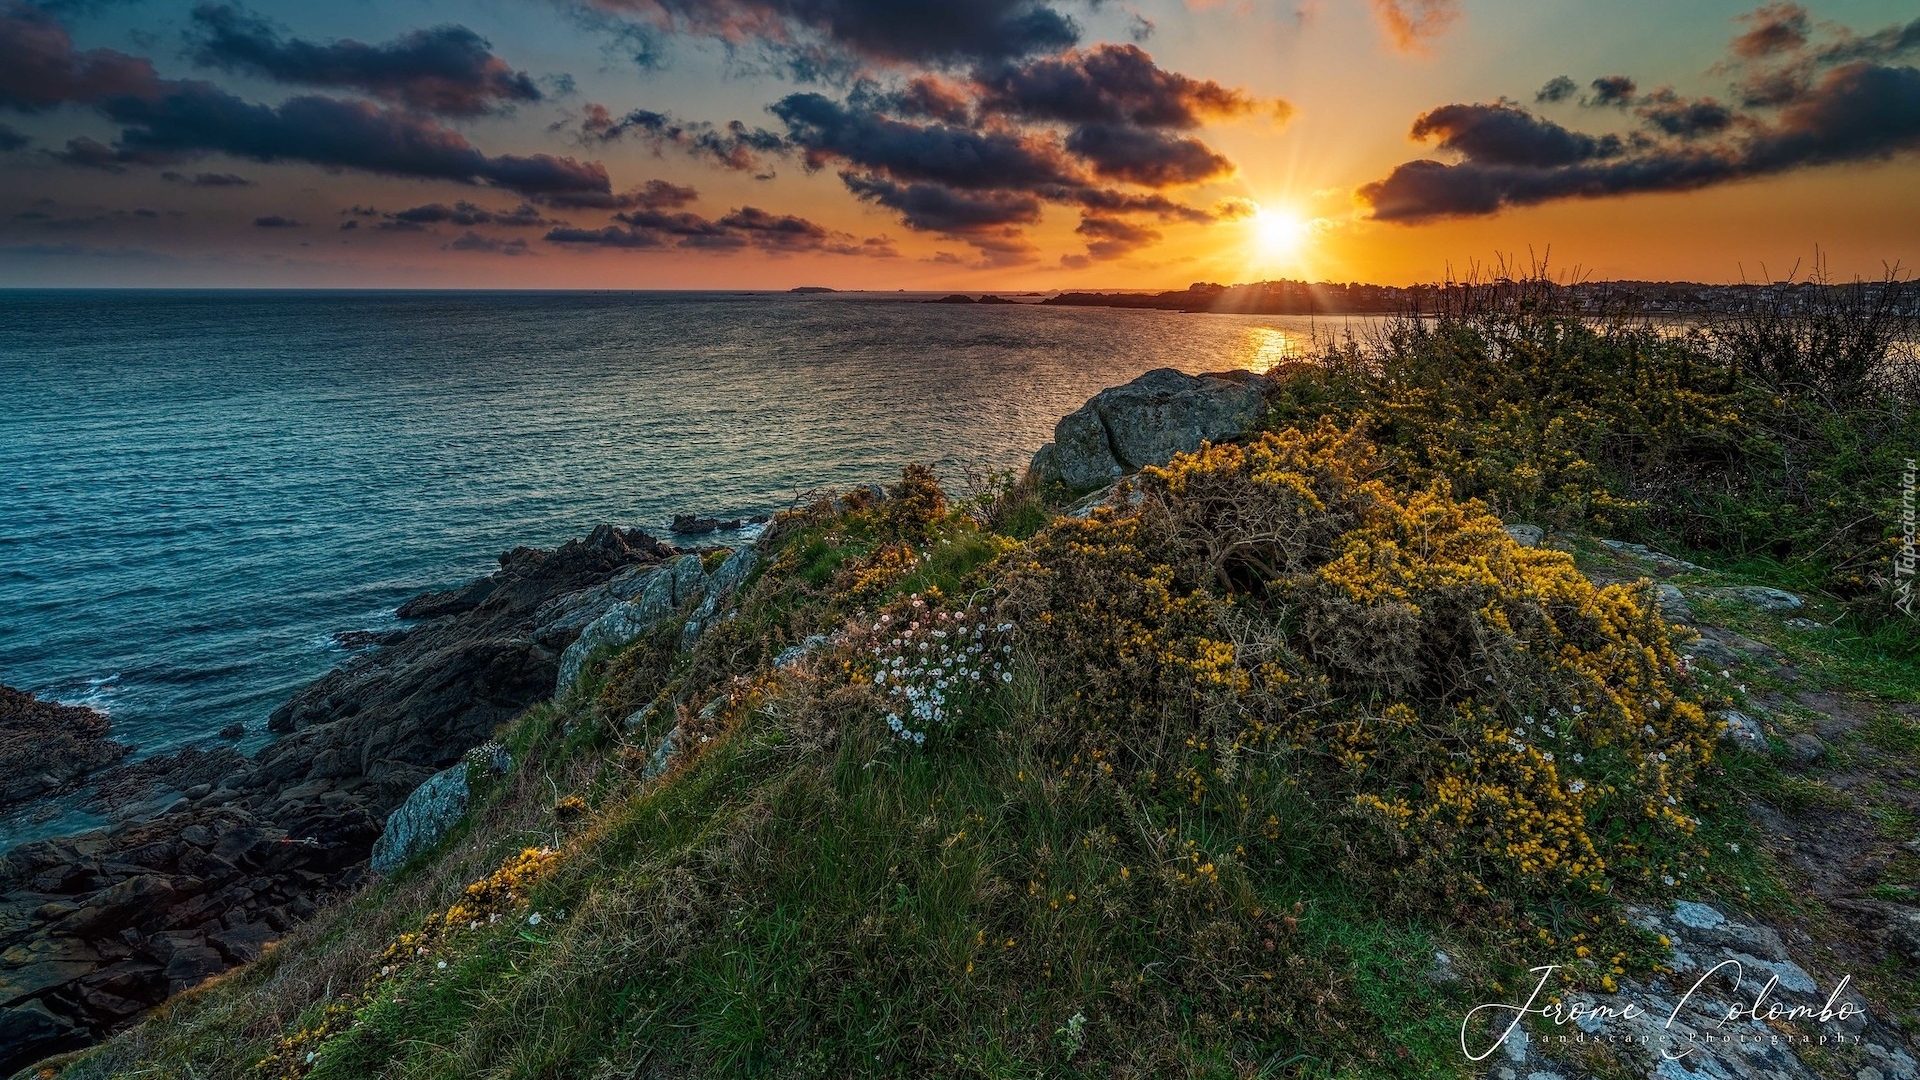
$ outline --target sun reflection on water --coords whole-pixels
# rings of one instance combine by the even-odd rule
[[[1264,373],[1286,362],[1304,360],[1313,354],[1313,340],[1310,335],[1267,327],[1248,327],[1245,335],[1240,366],[1257,373]]]

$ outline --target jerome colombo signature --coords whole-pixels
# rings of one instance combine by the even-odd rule
[[[1583,1000],[1553,999],[1541,1004],[1541,998],[1559,965],[1547,965],[1529,969],[1538,978],[1526,1000],[1514,1004],[1496,1002],[1478,1005],[1464,1016],[1459,1037],[1462,1051],[1470,1061],[1484,1060],[1504,1043],[1527,1015],[1537,1015],[1556,1026],[1570,1024],[1588,1025],[1613,1020],[1633,1020],[1650,1015],[1640,1004],[1629,1002],[1618,1006]],[[1844,976],[1822,1006],[1792,1005],[1770,1000],[1780,977],[1774,974],[1757,990],[1751,1002],[1729,1005],[1715,1026],[1720,1028],[1745,1021],[1843,1022],[1866,1013],[1857,1002],[1838,1000],[1852,978]],[[1662,1027],[1670,1031],[1683,1008],[1708,979],[1725,970],[1737,994],[1744,978],[1741,962],[1729,958],[1701,975],[1675,1005]],[[1507,1021],[1491,1044],[1477,1051],[1470,1043],[1469,1025],[1485,1011],[1491,1027]],[[1693,1046],[1677,1050],[1669,1045],[1662,1054],[1675,1060],[1693,1052]]]

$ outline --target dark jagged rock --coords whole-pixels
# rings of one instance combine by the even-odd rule
[[[120,761],[131,749],[108,738],[109,719],[97,710],[39,700],[33,695],[0,684],[0,808],[68,787],[80,778]]]
[[[191,748],[112,770],[93,799],[95,809],[129,818],[99,831],[21,845],[0,860],[0,1076],[49,1054],[94,1042],[179,991],[260,954],[264,946],[361,881],[386,818],[423,780],[455,762],[503,721],[552,693],[560,655],[581,627],[553,614],[615,601],[622,575],[674,556],[677,549],[642,532],[605,526],[552,551],[521,547],[501,555],[499,571],[471,585],[415,598],[402,611],[421,624],[315,681],[274,712],[269,726],[286,735],[250,760],[229,747]],[[82,747],[104,736],[104,717],[11,693],[0,699],[0,718],[56,716]],[[108,742],[112,756],[91,758],[109,766],[126,751]]]
[[[176,795],[201,785],[210,785],[248,766],[248,759],[231,747],[187,748],[114,768],[99,778],[96,788],[84,807],[94,813],[123,816],[128,808],[170,794]]]
[[[956,293],[925,302],[933,304],[974,304],[978,301],[969,295]]]
[[[405,639],[409,631],[406,627],[387,630],[368,630],[360,629],[336,632],[333,636],[334,643],[342,649],[353,650],[392,646]]]
[[[726,519],[688,514],[676,514],[669,527],[671,532],[680,535],[700,535],[717,531],[736,530],[752,525],[768,523],[769,518],[766,514]]]

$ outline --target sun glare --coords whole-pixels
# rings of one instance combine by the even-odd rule
[[[1273,206],[1261,206],[1252,218],[1252,224],[1260,254],[1270,260],[1290,259],[1300,254],[1308,233],[1308,224],[1299,214],[1285,207]]]

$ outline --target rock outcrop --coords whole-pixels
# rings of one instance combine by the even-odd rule
[[[40,700],[33,695],[0,684],[0,808],[60,790],[91,773],[115,764],[129,752],[129,748],[108,738],[109,717],[93,709]]]
[[[1166,464],[1175,454],[1197,450],[1203,442],[1223,442],[1249,434],[1265,415],[1265,399],[1258,374],[1241,371],[1191,376],[1170,368],[1155,369],[1124,385],[1105,390],[1056,424],[1054,440],[1038,450],[1029,471],[1041,483],[1059,483],[1076,492],[1096,489],[1144,466]]]
[[[1486,1080],[1558,1080],[1587,1075],[1585,1051],[1604,1045],[1618,1055],[1611,1075],[1645,1076],[1648,1080],[1811,1080],[1830,1073],[1815,1067],[1816,1053],[1803,1053],[1801,1047],[1838,1048],[1852,1063],[1846,1076],[1914,1079],[1920,1068],[1896,1031],[1870,1013],[1859,991],[1843,978],[1817,976],[1797,961],[1779,932],[1765,925],[1745,923],[1710,905],[1680,900],[1669,909],[1630,908],[1635,923],[1671,943],[1664,977],[1620,980],[1617,994],[1578,989],[1566,997],[1567,1022],[1536,1026],[1537,1038],[1517,1026],[1487,1059]],[[1767,1005],[1778,1015],[1789,1009],[1804,1010],[1789,1019],[1766,1020]]]
[[[430,777],[423,783],[387,818],[382,833],[373,846],[369,861],[370,870],[385,874],[438,842],[466,812],[470,795],[467,765],[464,760]]]
[[[417,625],[314,682],[273,713],[269,725],[284,736],[249,760],[230,748],[193,748],[107,773],[94,804],[128,819],[93,833],[23,845],[0,860],[0,1075],[52,1052],[93,1042],[181,989],[259,954],[261,947],[361,880],[389,815],[398,817],[382,863],[391,865],[437,840],[465,806],[464,754],[502,722],[551,694],[562,656],[584,627],[643,590],[679,552],[645,533],[606,526],[552,551],[521,548],[502,554],[498,571],[466,586],[416,597],[400,610]],[[84,748],[105,734],[99,714],[36,703],[20,695],[0,699],[22,716],[52,716]],[[412,802],[424,782],[458,773],[459,799],[449,778]],[[676,577],[704,580],[697,555],[675,564],[692,568]],[[96,751],[87,761],[114,761],[125,750]]]

